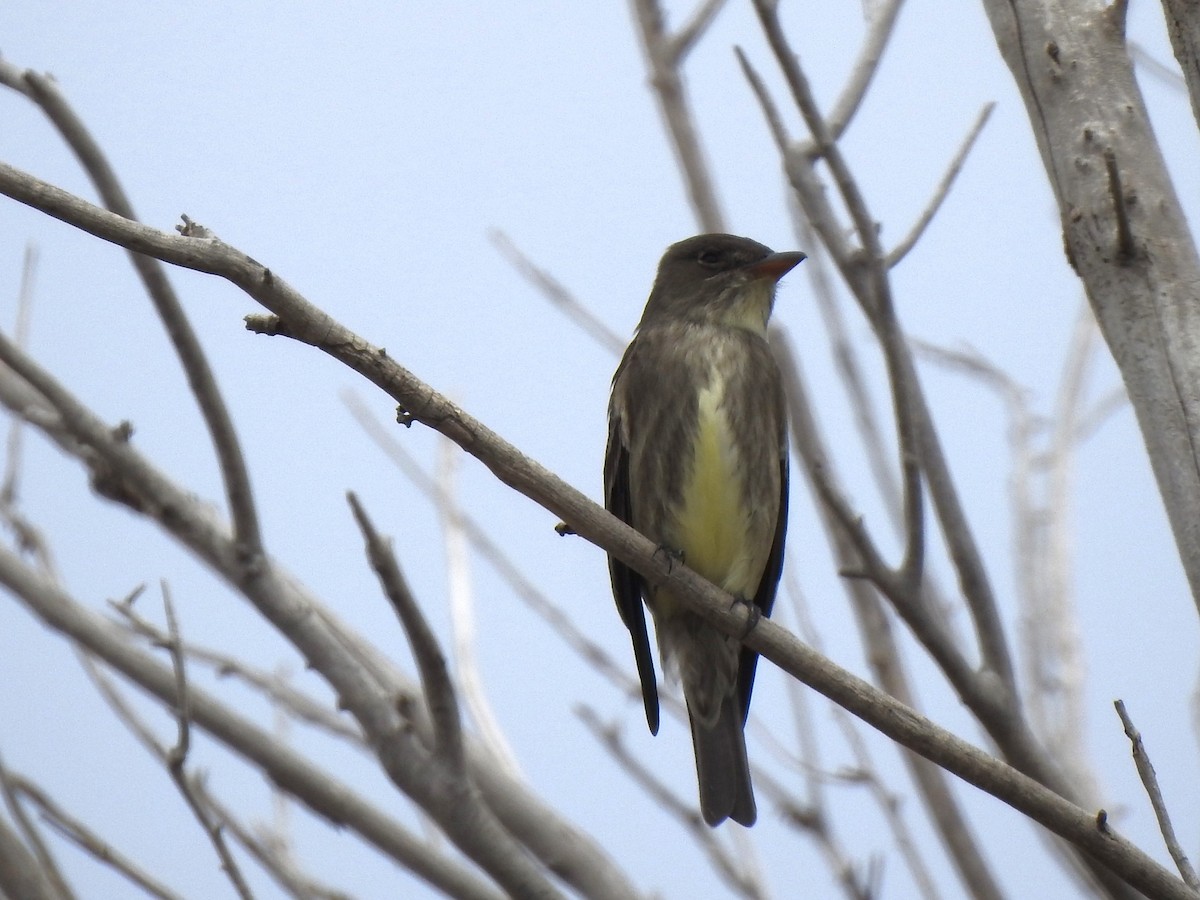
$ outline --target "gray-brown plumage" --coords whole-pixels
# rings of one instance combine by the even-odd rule
[[[802,253],[777,253],[747,238],[711,233],[687,239],[667,249],[636,334],[614,376],[609,412],[609,436],[604,473],[606,508],[717,585],[769,616],[781,571],[787,513],[788,466],[786,424],[781,378],[766,340],[777,280],[804,258]],[[657,734],[659,711],[655,672],[642,603],[651,609],[663,662],[679,675],[689,712],[702,812],[710,826],[729,818],[748,826],[757,818],[743,733],[758,655],[697,617],[667,591],[648,584],[639,574],[610,556],[610,571],[616,604],[632,637],[649,729]]]

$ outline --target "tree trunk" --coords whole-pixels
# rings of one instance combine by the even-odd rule
[[[1089,300],[1131,398],[1195,602],[1200,601],[1200,260],[1156,140],[1134,75],[1124,36],[1124,1],[1107,7],[1091,0],[983,0],[1000,49],[1019,86],[1060,211],[1068,260],[1084,283]],[[1036,302],[1036,298],[1013,298],[1018,302]]]

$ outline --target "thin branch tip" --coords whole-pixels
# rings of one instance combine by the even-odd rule
[[[1177,836],[1154,768],[1139,731],[1134,724],[1122,700],[1118,699],[1113,703],[1131,745],[1131,752],[1138,773],[1157,820],[1164,843],[1184,882],[1194,890],[1200,892],[1200,877],[1192,865]]]

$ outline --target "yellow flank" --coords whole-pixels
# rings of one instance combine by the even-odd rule
[[[724,385],[715,368],[710,383],[698,396],[698,424],[694,457],[675,518],[677,537],[686,564],[711,581],[738,596],[746,597],[753,593],[757,579],[751,572],[753,549],[748,542],[749,518],[744,506],[739,460],[728,418],[722,408]]]

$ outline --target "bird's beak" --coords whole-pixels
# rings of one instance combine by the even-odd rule
[[[788,272],[806,258],[806,254],[798,251],[790,251],[786,252],[775,252],[761,260],[746,267],[746,271],[752,279],[768,279],[775,283]]]

